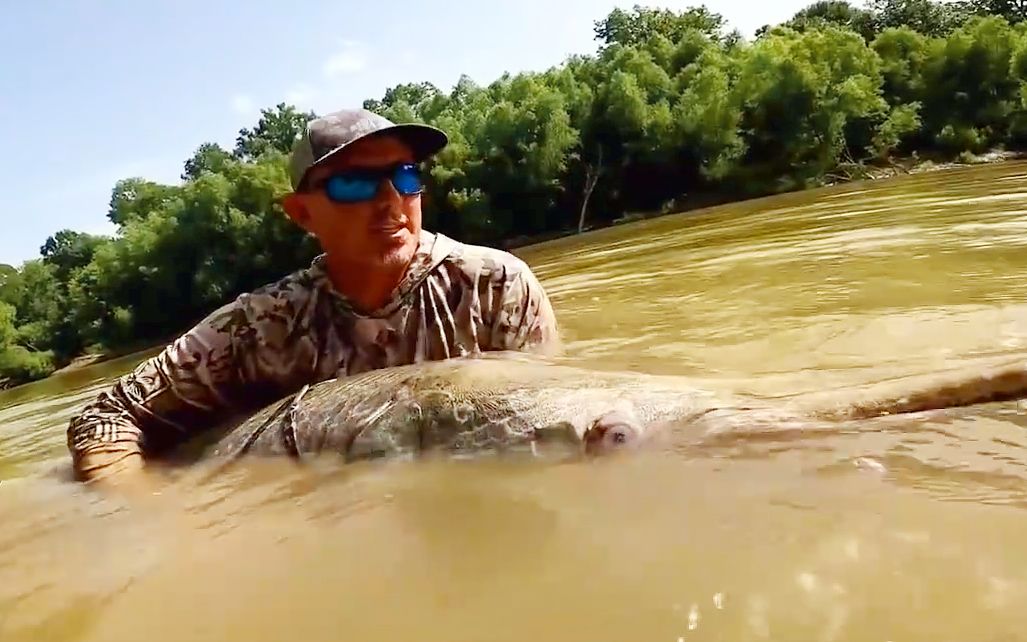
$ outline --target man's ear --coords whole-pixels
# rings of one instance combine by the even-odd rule
[[[281,202],[282,206],[286,213],[294,222],[305,230],[309,232],[310,215],[302,196],[300,194],[293,192],[282,197]]]

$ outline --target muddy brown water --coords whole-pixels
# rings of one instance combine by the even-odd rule
[[[904,429],[754,436],[704,450],[654,452],[599,462],[544,465],[487,461],[314,467],[305,471],[273,462],[202,484],[177,484],[143,499],[106,494],[69,482],[64,430],[70,414],[143,354],[65,374],[0,395],[0,640],[418,640],[692,641],[697,640],[1027,640],[1027,405],[992,404]],[[583,365],[682,374],[731,390],[778,394],[864,383],[968,363],[982,356],[1027,354],[1027,163],[1005,163],[815,190],[630,224],[520,250],[542,278],[560,315],[570,360]]]

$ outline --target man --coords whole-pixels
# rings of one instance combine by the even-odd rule
[[[366,110],[343,110],[309,122],[291,157],[292,192],[281,203],[290,218],[317,239],[323,251],[310,266],[226,304],[100,394],[69,422],[67,434],[76,479],[87,481],[144,468],[144,461],[176,445],[234,412],[253,409],[316,381],[396,365],[455,357],[489,350],[559,351],[558,328],[550,300],[525,262],[501,250],[463,244],[421,228],[421,181],[417,164],[440,151],[449,141],[442,131],[420,124],[397,125]]]

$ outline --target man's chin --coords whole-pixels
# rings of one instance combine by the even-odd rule
[[[411,260],[416,249],[416,245],[409,238],[390,242],[384,242],[380,244],[378,249],[372,261],[382,267],[389,268],[393,268],[406,265]]]
[[[366,268],[392,270],[406,267],[409,263],[417,249],[417,237],[408,233],[394,238],[375,236],[365,237],[359,247],[344,246],[331,249],[324,247],[325,251],[336,256],[338,262],[353,265],[361,265]]]

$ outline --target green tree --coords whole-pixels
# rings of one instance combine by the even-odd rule
[[[184,170],[181,176],[183,181],[195,180],[205,173],[216,173],[222,170],[229,161],[233,158],[232,154],[215,143],[204,143],[198,147],[193,156],[184,162]]]
[[[868,43],[877,35],[877,26],[874,13],[864,9],[856,7],[844,0],[820,0],[797,12],[784,26],[798,31],[830,25],[846,28],[860,34]]]
[[[734,71],[731,58],[717,48],[707,48],[679,74],[677,81],[681,88],[681,94],[672,116],[675,126],[674,139],[686,161],[694,167],[697,174],[709,184],[729,177],[748,148],[741,131],[743,102],[737,99],[733,89]]]
[[[16,310],[13,306],[0,300],[0,386],[4,383],[18,383],[43,377],[52,372],[53,367],[49,354],[33,352],[15,343],[17,339],[17,332],[15,326]]]
[[[5,264],[0,264],[0,301],[4,302],[17,307],[21,299],[22,293],[21,278],[17,269],[12,266]]]
[[[945,38],[932,41],[924,68],[922,86],[923,118],[927,136],[932,137],[935,144],[952,153],[964,151],[979,152],[1008,140],[1013,133],[1012,126],[1021,121],[1023,107],[1020,100],[1021,80],[1014,75],[1012,62],[1015,51],[1021,46],[1023,37],[1001,17],[974,18]]]
[[[993,15],[1002,17],[1012,24],[1017,24],[1027,20],[1027,0],[968,0],[970,10],[979,15]]]
[[[734,88],[735,98],[742,107],[741,125],[746,152],[733,174],[732,183],[745,192],[798,188],[814,184],[846,156],[851,157],[866,151],[848,149],[846,131],[851,124],[883,120],[887,114],[887,105],[880,93],[882,79],[879,59],[855,32],[828,26],[821,29],[799,33],[788,29],[777,31],[758,41],[744,56],[738,80]],[[869,131],[852,135],[858,140],[870,141]]]
[[[112,191],[108,213],[108,219],[117,225],[122,226],[133,220],[144,218],[151,212],[163,207],[178,196],[178,187],[164,185],[138,177],[121,179],[115,185]]]
[[[16,296],[18,300],[14,302],[18,324],[18,334],[17,343],[39,350],[45,350],[61,345],[63,337],[58,336],[58,329],[64,318],[64,299],[60,282],[56,278],[56,269],[39,258],[24,262],[19,271],[19,291]]]
[[[969,12],[964,4],[949,2],[937,2],[930,0],[869,0],[868,5],[871,12],[875,17],[876,30],[880,31],[889,28],[907,27],[927,36],[938,37],[947,35],[967,21]]]
[[[289,153],[303,131],[306,124],[316,116],[313,112],[301,112],[293,106],[279,103],[272,109],[262,109],[260,119],[252,129],[246,128],[240,130],[236,140],[236,144],[233,154],[239,160],[252,161],[264,154],[273,151]]]
[[[431,121],[438,117],[448,102],[443,94],[434,84],[426,82],[401,84],[387,89],[381,100],[366,100],[363,105],[365,109],[376,112],[390,119],[394,118],[398,121]],[[403,114],[397,114],[397,110],[402,110]]]
[[[616,44],[627,46],[642,45],[655,36],[660,35],[672,41],[678,41],[685,33],[696,30],[712,37],[723,37],[726,23],[721,15],[710,11],[704,6],[695,7],[679,13],[670,10],[650,8],[635,5],[630,12],[616,8],[607,17],[595,23],[594,32],[597,39],[605,46]]]
[[[924,93],[924,70],[930,55],[930,40],[923,35],[907,27],[884,29],[870,45],[881,59],[884,95],[892,105],[909,104],[922,98]]]
[[[90,263],[97,248],[101,244],[107,242],[108,238],[64,229],[49,237],[40,249],[40,255],[45,263],[52,265],[55,269],[55,278],[60,281],[67,281],[73,272],[83,268]]]
[[[0,349],[3,349],[13,343],[16,337],[15,319],[16,313],[16,309],[11,305],[0,300]]]

